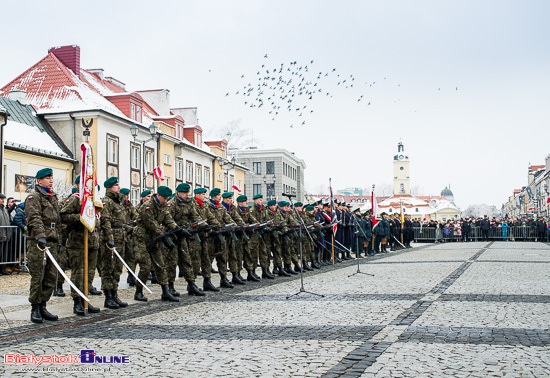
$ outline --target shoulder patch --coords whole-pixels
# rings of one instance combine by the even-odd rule
[[[67,199],[66,202],[67,204],[69,201],[69,199]]]
[[[172,205],[168,204],[167,203],[167,207],[170,207]]]
[[[149,210],[150,208],[151,207],[146,207],[146,210]]]
[[[34,197],[32,196],[28,196],[27,199],[32,199]]]
[[[106,202],[103,202],[103,205],[106,205]]]

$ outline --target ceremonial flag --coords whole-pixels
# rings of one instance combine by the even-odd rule
[[[102,210],[103,206],[97,189],[97,180],[93,162],[93,152],[91,147],[88,142],[81,143],[82,157],[82,165],[80,178],[79,191],[81,202],[81,210],[80,219],[84,226],[92,233],[95,227],[96,215]]]
[[[163,171],[161,167],[158,167],[153,170],[153,171],[155,179],[161,179],[159,180],[164,181],[165,178],[164,177]]]
[[[336,213],[334,207],[334,201],[332,188],[330,183],[329,189],[330,193],[330,198],[331,208],[330,206],[331,222],[333,222],[334,223],[332,227],[333,229],[333,234],[335,235],[337,230],[338,224],[335,222],[334,222],[336,215]]]
[[[234,185],[231,187],[240,193],[242,191],[236,186]]]
[[[403,207],[402,200],[400,197],[400,213],[401,223],[403,227],[404,219],[404,212]]]
[[[375,219],[378,214],[379,209],[378,208],[376,197],[373,190],[371,194],[371,201],[372,207],[371,211],[372,215],[372,225],[373,227],[379,222]]]

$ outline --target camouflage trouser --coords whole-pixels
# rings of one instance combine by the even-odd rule
[[[259,240],[258,254],[258,258],[260,266],[263,268],[269,268],[270,263],[269,259],[270,253],[270,248],[267,248],[266,241],[267,240],[265,236],[263,236],[263,238]]]
[[[71,280],[84,294],[84,248],[74,248],[70,247],[67,249],[71,268]],[[88,288],[91,287],[94,277],[97,263],[98,249],[88,247]],[[71,287],[71,296],[74,298],[80,297]]]
[[[281,243],[280,239],[272,236],[271,237],[270,235],[269,240],[271,246],[271,250],[273,255],[273,263],[274,267],[282,267],[282,260]]]
[[[290,265],[292,261],[291,255],[292,253],[292,245],[291,240],[289,236],[285,236],[280,239],[281,241],[281,252],[282,258],[284,265]]]
[[[215,258],[216,259],[217,267],[220,275],[227,275],[228,248],[229,239],[224,243],[217,239],[213,239],[208,243],[209,247],[208,254],[211,264]]]
[[[165,270],[168,282],[174,282],[176,277],[176,272],[178,261],[178,255],[177,246],[170,249],[162,245],[160,248],[163,255],[164,265],[164,270]]]
[[[307,235],[303,235],[302,244],[302,256],[304,261],[311,261],[314,259],[313,254],[313,247]],[[298,243],[300,239],[298,237]],[[299,255],[299,250],[298,251],[298,257]],[[299,244],[298,247],[299,248]]]
[[[67,248],[64,246],[60,246],[59,250],[56,257],[56,260],[61,268],[62,268],[64,272],[69,264],[70,265]],[[65,280],[62,275],[61,276],[57,270],[56,271],[56,279],[58,283],[58,284],[62,284],[66,281]]]
[[[193,270],[192,261],[190,253],[190,249],[187,240],[183,239],[180,246],[178,248],[178,265],[180,270],[183,274],[185,280],[190,281],[194,281],[196,277]],[[171,276],[169,274],[169,282],[174,282],[170,280]]]
[[[165,268],[165,264],[163,256],[162,248],[156,245],[152,248],[151,255],[147,250],[147,245],[148,241],[134,235],[133,240],[133,249],[136,257],[136,261],[139,266],[138,278],[144,283],[146,283],[150,272],[154,270],[159,284],[163,285],[168,284],[168,280]],[[138,281],[135,285],[140,285]]]
[[[203,278],[211,278],[211,261],[208,254],[208,246],[209,242],[206,240],[206,236],[201,235],[201,243],[199,243],[193,239],[188,240],[190,255],[191,259],[193,268],[194,276],[198,276],[200,271],[202,271]]]
[[[104,243],[100,243],[98,262],[100,269],[101,280],[102,286],[101,285],[102,290],[118,290],[118,286],[123,266],[119,258],[110,250],[107,247]],[[115,247],[120,256],[124,259],[125,256],[124,251],[124,242],[115,241]]]
[[[125,242],[125,250],[124,259],[130,268],[131,270],[135,272],[136,265],[136,261],[135,254],[133,250],[132,240],[131,239]]]
[[[248,251],[249,249],[248,257],[245,253],[244,257],[244,261],[245,267],[247,271],[253,270],[257,267],[258,263],[259,256],[260,242],[261,238],[257,235],[253,235],[248,242]]]
[[[237,252],[237,246],[235,246],[243,240],[239,238],[238,242],[231,239],[228,242],[227,248],[228,254],[228,263],[230,272],[235,273],[239,272],[241,269],[242,257],[241,257],[240,261]]]
[[[299,247],[300,249],[299,242],[299,237],[292,236],[290,237],[291,241],[291,259],[294,264],[297,264],[299,261],[299,252],[300,254]]]
[[[50,298],[56,285],[56,269],[45,253],[39,250],[36,244],[36,240],[28,239],[27,248],[27,264],[31,277],[30,283],[29,302],[32,304],[38,304],[42,302],[47,302]],[[57,252],[57,246],[51,241],[48,243],[53,257],[56,258]]]
[[[233,272],[240,272],[243,268],[244,265],[246,267],[245,261],[250,259],[250,252],[248,246],[248,241],[241,239],[234,243],[235,247],[236,261],[236,271],[233,271],[230,262],[230,270]]]

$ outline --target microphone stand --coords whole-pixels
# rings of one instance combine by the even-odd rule
[[[371,276],[375,277],[373,276],[375,275],[367,273],[363,272],[360,271],[360,267],[359,258],[356,258],[357,262],[357,272],[353,273],[347,277],[351,277],[358,274],[362,274]],[[365,234],[358,223],[357,222],[354,215],[353,216],[353,221],[356,227],[359,228],[359,229],[363,235],[363,236],[366,240],[366,236]],[[357,251],[359,251],[359,241],[357,237],[356,240]]]
[[[300,245],[299,252],[300,250],[300,260],[303,265],[303,254],[302,250],[303,246],[302,235],[302,228],[305,230],[310,240],[313,242],[313,239],[308,231],[302,218],[297,210],[294,206],[291,195],[286,195],[290,202],[301,224],[299,231]],[[322,297],[324,297],[324,295],[311,292],[305,290],[304,286],[303,277],[303,273],[304,269],[303,266],[300,270],[300,277],[301,285],[299,291],[286,297],[287,301],[290,297],[297,296],[302,293],[306,293]]]

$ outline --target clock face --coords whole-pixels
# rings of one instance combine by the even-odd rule
[[[399,155],[399,159],[404,159],[404,155]]]
[[[404,167],[402,166],[401,165],[400,170],[404,170]]]

